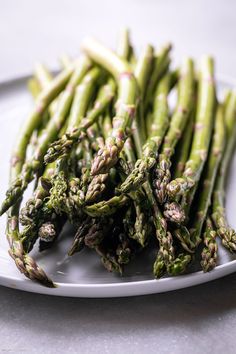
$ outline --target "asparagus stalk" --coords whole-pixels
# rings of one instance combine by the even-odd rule
[[[135,75],[139,89],[140,103],[138,107],[139,109],[135,119],[132,124],[132,129],[137,153],[139,154],[141,150],[141,145],[145,138],[145,129],[143,115],[143,100],[146,87],[150,74],[150,69],[153,56],[153,48],[148,45],[135,66]],[[145,202],[144,194],[140,191],[140,192],[131,193],[131,197],[133,201],[135,212],[135,220],[132,224],[132,230],[129,234],[129,237],[134,239],[143,247],[144,247],[148,236],[150,232],[149,220],[150,216],[148,211],[148,207]],[[128,165],[127,172],[134,169],[136,158],[134,153],[134,149],[131,138],[129,136],[124,145],[124,158]],[[128,60],[126,47],[130,45],[128,40],[123,46],[123,51],[118,52],[121,58]],[[123,245],[121,244],[122,253],[123,255]],[[122,43],[123,38],[119,39]],[[122,175],[120,180],[123,180]]]
[[[132,124],[132,132],[136,148],[141,155],[142,147],[139,143],[139,140],[144,141],[146,140],[146,129],[144,117],[144,95],[146,91],[148,82],[152,72],[153,60],[154,59],[153,48],[151,45],[147,45],[140,56],[135,67],[134,74],[136,78],[138,87],[140,91],[139,94],[139,100],[140,100],[136,116]],[[138,134],[140,136],[140,140],[139,138]]]
[[[117,48],[116,52],[118,56],[125,59],[125,60],[129,60],[129,57],[131,53],[130,36],[129,30],[126,28],[122,28],[119,34],[118,39]]]
[[[51,211],[47,210],[42,210],[43,202],[45,198],[49,195],[49,191],[51,187],[50,179],[53,175],[55,171],[55,164],[49,164],[46,168],[42,177],[37,181],[36,186],[33,197],[28,200],[25,206],[21,209],[20,214],[20,222],[24,227],[20,234],[23,246],[25,252],[30,252],[32,248],[38,237],[39,231],[42,224],[45,223],[48,218],[52,219]],[[41,87],[38,88],[38,94],[40,93],[41,89],[45,89],[49,84],[52,79],[47,70],[44,66],[38,66],[37,75],[38,79],[41,83]],[[49,232],[49,226],[45,229]],[[54,235],[55,231],[54,225],[51,229],[51,231],[54,227]],[[40,249],[42,248],[40,245]]]
[[[124,195],[118,195],[120,196],[115,196],[108,200],[102,201],[99,202],[92,205],[85,205],[83,209],[85,213],[92,217],[99,217],[112,215],[119,209],[124,206],[128,204],[130,200],[130,198]]]
[[[160,49],[156,56],[155,56],[153,65],[154,67],[151,78],[150,79],[148,83],[148,86],[145,94],[144,103],[144,112],[147,112],[147,110],[153,98],[153,95],[155,91],[156,86],[161,77],[165,74],[168,69],[170,62],[169,54],[173,46],[169,43],[167,43]]]
[[[170,121],[170,126],[165,137],[158,163],[156,168],[154,172],[154,187],[156,195],[158,200],[161,204],[165,201],[166,197],[166,187],[171,177],[170,173],[171,159],[174,153],[175,149],[177,143],[181,137],[191,113],[193,106],[194,82],[194,75],[193,62],[190,58],[186,58],[183,63],[181,69],[181,76],[179,81],[178,94],[178,100],[176,108],[174,113]]]
[[[180,140],[177,146],[176,151],[176,152],[173,159],[174,160],[172,169],[173,173],[172,174],[172,178],[175,179],[181,177],[184,171],[185,165],[188,159],[191,146],[193,133],[194,119],[193,114],[192,114],[189,121],[187,126],[185,128],[181,141]]]
[[[127,128],[130,127],[136,111],[137,89],[137,84],[131,69],[127,62],[119,58],[115,53],[104,47],[99,43],[92,39],[89,39],[84,42],[83,49],[89,57],[109,71],[115,78],[118,84],[118,101],[116,107],[116,114],[113,120],[113,129],[111,135],[106,140],[105,147],[99,151],[92,164],[91,174],[95,175],[101,173],[106,173],[109,169],[115,165],[119,157],[119,154],[122,149],[127,136]]]
[[[52,281],[46,274],[40,266],[35,262],[33,258],[28,255],[25,251],[20,237],[19,228],[19,216],[20,200],[15,205],[8,210],[7,216],[7,220],[6,233],[10,248],[9,253],[15,262],[18,269],[28,278],[48,287],[55,287],[55,285]],[[10,184],[17,178],[21,171],[21,166],[20,162],[15,164],[11,165],[10,172]],[[16,145],[21,145],[18,141]],[[13,156],[15,156],[15,151],[13,151]]]
[[[52,288],[56,286],[50,278],[46,274],[42,268],[35,262],[35,260],[26,253],[25,253],[19,233],[19,222],[18,218],[19,212],[19,201],[8,211],[6,233],[10,248],[9,253],[15,262],[16,265],[20,272],[24,274],[28,278],[37,282],[45,286]]]
[[[186,164],[182,179],[178,178],[170,182],[167,188],[168,195],[172,198],[185,194],[199,181],[207,156],[210,141],[214,115],[216,99],[215,98],[215,86],[213,74],[214,68],[213,59],[209,57],[204,57],[201,63],[201,67],[199,89],[199,96],[197,104],[197,110],[195,130],[189,158]]]
[[[49,85],[52,80],[53,79],[51,74],[46,67],[46,66],[40,63],[36,63],[35,66],[34,74],[39,83],[41,87],[41,89],[46,89],[47,85],[48,87]]]
[[[218,104],[217,110],[214,127],[212,140],[211,145],[209,151],[209,156],[204,169],[203,173],[203,177],[202,181],[199,186],[199,199],[197,203],[198,207],[197,211],[191,224],[191,236],[192,240],[196,247],[201,241],[201,233],[202,229],[207,213],[210,203],[211,198],[216,176],[217,171],[221,160],[224,148],[225,138],[225,132],[224,119],[222,107]]]
[[[236,234],[234,230],[229,226],[226,215],[225,208],[225,190],[224,192],[228,168],[229,170],[230,160],[235,146],[236,126],[235,122],[236,116],[236,93],[232,92],[226,103],[225,112],[226,136],[227,136],[225,149],[223,155],[222,161],[220,167],[219,173],[218,173],[214,189],[212,207],[213,211],[212,216],[217,233],[220,237],[222,241],[222,244],[232,252],[236,252]]]

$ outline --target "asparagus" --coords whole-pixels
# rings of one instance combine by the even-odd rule
[[[18,269],[28,278],[48,287],[56,287],[52,280],[48,277],[41,267],[35,262],[33,258],[28,255],[24,250],[21,238],[19,232],[19,215],[20,201],[17,201],[8,211],[7,216],[7,220],[6,233],[10,248],[9,253],[15,262]],[[16,163],[11,165],[10,172],[10,184],[17,178],[21,171],[21,163]],[[13,152],[13,156],[16,156],[14,150]],[[17,142],[18,147],[21,142]],[[20,135],[20,139],[22,138]]]
[[[43,64],[36,64],[34,77],[28,83],[30,91],[35,101],[35,107],[20,135],[11,167],[10,187],[0,212],[7,210],[7,235],[10,247],[10,253],[20,271],[29,278],[49,287],[55,286],[45,273],[28,254],[38,238],[40,251],[51,247],[59,235],[63,226],[67,220],[78,227],[68,254],[72,255],[85,247],[92,248],[100,257],[106,269],[122,274],[123,266],[149,244],[152,248],[151,237],[155,231],[158,252],[152,269],[156,279],[166,274],[173,276],[184,273],[193,259],[202,240],[201,265],[205,273],[216,266],[218,249],[215,236],[220,236],[223,245],[232,252],[236,251],[236,233],[229,225],[226,217],[224,194],[226,175],[234,146],[236,107],[236,92],[228,92],[223,104],[217,104],[213,75],[213,63],[211,58],[205,58],[201,63],[198,88],[195,84],[192,59],[186,59],[181,70],[169,71],[170,59],[170,45],[165,46],[159,53],[154,54],[152,46],[148,45],[136,61],[127,30],[122,30],[116,55],[92,39],[85,41],[84,48],[86,56],[82,58],[80,67],[67,58],[62,60],[65,69],[55,80]],[[178,82],[176,109],[169,118],[168,94]],[[34,179],[35,189],[32,196],[20,210],[22,196],[29,182]],[[197,109],[195,113],[195,90],[198,98]],[[225,129],[227,143],[224,147]],[[118,98],[116,98],[116,84],[118,88]],[[197,126],[193,133],[193,123]],[[48,166],[43,167],[43,159]],[[90,70],[93,61],[95,66]]]
[[[159,251],[153,266],[153,273],[156,279],[157,279],[161,278],[168,270],[168,274],[174,276],[181,274],[185,272],[187,267],[191,261],[192,259],[190,255],[185,253],[181,253],[177,256],[173,262],[169,263],[167,267],[166,266],[162,255]]]
[[[170,232],[166,233],[166,223],[154,199],[150,185],[147,181],[144,185],[144,189],[148,199],[148,202],[152,209],[153,215],[153,220],[156,230],[156,235],[159,242],[160,249],[160,253],[162,254],[164,261],[167,264],[172,261],[174,251],[172,245],[172,237]],[[143,229],[143,233],[139,231],[139,226],[142,225],[143,219],[143,215],[140,209],[140,205],[139,194],[131,192],[130,197],[139,202],[135,204],[137,218],[134,227],[136,227],[135,233],[132,237],[136,239],[142,246],[144,246],[148,232],[148,229]],[[139,87],[142,98],[144,93],[146,80],[140,78],[139,76],[142,75],[142,71],[137,71],[138,75],[136,78],[137,80],[142,86]],[[132,153],[132,146],[130,143],[125,150],[126,154],[129,158],[132,168],[133,168],[134,157]],[[144,141],[143,140],[143,136],[140,134],[140,130],[136,130],[136,146],[142,146]],[[136,148],[138,157],[140,157],[141,149]],[[148,71],[146,71],[146,75],[148,75]]]
[[[88,216],[88,217],[84,219],[84,220],[79,226],[74,237],[73,243],[72,244],[68,252],[68,256],[72,256],[74,253],[79,252],[84,248],[84,239],[89,229],[93,224],[94,220]]]
[[[33,98],[36,99],[38,96],[41,90],[40,86],[37,80],[35,79],[37,78],[30,78],[27,83],[28,90],[29,90]]]
[[[168,265],[167,269],[169,274],[175,276],[181,274],[185,272],[187,267],[191,261],[192,259],[193,258],[189,255],[190,254],[182,253],[178,255],[173,262]]]
[[[127,128],[130,127],[136,111],[137,89],[137,84],[131,69],[127,62],[119,58],[116,54],[102,46],[101,44],[92,39],[88,39],[84,42],[83,49],[89,57],[109,71],[115,78],[118,84],[118,101],[116,107],[116,114],[113,120],[113,129],[110,136],[106,139],[105,148],[100,149],[92,164],[91,173],[94,175],[101,173],[106,173],[109,169],[115,165],[118,160],[120,151],[122,150],[124,143],[127,137]]]
[[[173,171],[172,176],[173,179],[175,179],[182,176],[182,175],[184,171],[185,165],[188,159],[191,146],[192,139],[193,133],[194,118],[192,113],[192,115],[190,118],[190,120],[184,130],[182,139],[178,143],[176,150],[176,152],[173,159],[174,159],[172,170]]]
[[[189,253],[194,253],[195,248],[195,244],[192,240],[190,233],[187,227],[183,225],[178,225],[178,227],[173,230],[173,235],[179,240],[181,245],[183,249]]]
[[[50,202],[52,207],[56,212],[58,214],[65,212],[69,217],[69,218],[77,212],[77,208],[81,206],[85,198],[85,192],[80,188],[80,184],[74,173],[68,171],[69,156],[66,155],[59,160],[57,171],[53,179],[52,187],[50,193]],[[81,83],[76,87],[76,94],[73,101],[71,109],[70,116],[68,120],[66,132],[70,132],[79,125],[85,114],[88,108],[91,97],[94,91],[96,81],[100,75],[100,70],[97,68],[93,68],[85,75]],[[85,176],[88,174],[84,173],[80,183],[85,183]],[[89,148],[84,150],[89,152]]]
[[[204,57],[201,63],[201,67],[199,89],[199,96],[197,104],[197,110],[195,130],[189,158],[186,164],[182,178],[178,178],[170,182],[167,188],[168,195],[172,198],[185,194],[199,181],[207,156],[213,124],[215,105],[215,86],[213,74],[214,69],[213,60],[211,57]]]
[[[39,250],[40,252],[52,247],[55,241],[58,237],[66,221],[66,217],[56,216],[53,220],[45,222],[41,226],[38,230],[39,242]]]
[[[100,244],[100,245],[95,248],[95,249],[97,253],[101,258],[101,260],[105,268],[110,272],[118,273],[118,274],[122,275],[122,268],[120,264],[118,263],[116,255],[111,253],[112,252],[107,251],[105,247],[104,246]]]
[[[156,56],[155,56],[153,65],[154,67],[151,78],[150,79],[148,83],[148,86],[145,94],[144,103],[144,111],[146,112],[149,105],[153,97],[153,94],[155,91],[156,86],[158,82],[163,75],[168,69],[170,62],[169,54],[173,46],[169,43],[167,43],[160,49]]]
[[[34,71],[35,77],[38,81],[42,90],[47,89],[53,79],[53,77],[49,71],[46,67],[46,66],[40,63],[36,63],[35,65],[35,69]],[[51,115],[53,116],[55,113],[57,109],[59,98],[61,94],[59,94],[58,98],[55,99],[50,105],[48,109]],[[69,69],[70,66],[72,66],[72,63],[69,64],[71,65],[67,65],[64,69]],[[46,125],[47,121],[48,120],[44,119],[44,125]]]
[[[62,126],[69,109],[73,96],[75,88],[84,76],[90,66],[90,62],[87,57],[82,57],[76,69],[71,77],[61,98],[59,103],[58,110],[50,120],[45,130],[38,140],[37,148],[35,149],[33,157],[22,166],[22,162],[25,158],[26,147],[28,142],[28,137],[32,136],[32,131],[36,126],[35,121],[39,120],[44,108],[48,105],[62,87],[62,83],[64,85],[71,74],[71,70],[67,70],[63,77],[53,82],[47,92],[47,96],[44,90],[37,101],[35,110],[26,124],[25,128],[23,130],[24,135],[20,135],[20,140],[13,155],[12,164],[19,164],[21,168],[21,172],[15,181],[13,181],[6,194],[6,199],[4,200],[0,209],[0,215],[7,211],[10,206],[20,199],[28,185],[32,180],[35,174],[39,169],[42,164],[42,160],[50,142],[54,140]],[[39,111],[39,104],[41,104],[40,113]]]
[[[199,186],[199,199],[197,203],[198,207],[193,220],[191,224],[191,236],[193,243],[197,246],[201,241],[201,233],[203,224],[205,220],[210,203],[211,198],[216,176],[217,171],[222,157],[224,147],[225,139],[225,135],[224,118],[222,108],[219,104],[217,110],[214,127],[213,135],[211,145],[209,151],[209,156],[204,169],[203,173],[203,177],[202,181]]]
[[[176,108],[174,113],[170,121],[170,126],[165,137],[161,152],[159,156],[159,160],[154,172],[154,187],[157,198],[161,204],[165,201],[166,197],[166,187],[171,178],[170,171],[171,162],[171,158],[175,151],[175,147],[181,136],[191,113],[193,106],[194,82],[194,77],[193,62],[190,58],[186,58],[183,63],[181,69],[181,76],[179,81],[178,92],[178,100]]]
[[[24,274],[28,278],[37,282],[45,286],[52,288],[56,286],[52,281],[46,274],[42,268],[35,262],[36,261],[25,252],[19,235],[19,223],[18,219],[19,207],[19,202],[8,211],[7,224],[6,232],[10,248],[9,253],[15,262],[16,265],[20,272]]]
[[[34,72],[35,76],[39,83],[42,89],[46,89],[47,86],[49,86],[51,81],[52,81],[52,76],[46,67],[46,66],[40,63],[36,63]]]
[[[167,220],[177,224],[181,224],[184,223],[185,219],[185,214],[179,203],[175,202],[168,202],[164,204],[164,209],[163,214],[164,216]]]
[[[95,220],[94,224],[89,228],[88,232],[85,236],[84,241],[85,245],[89,247],[90,248],[95,248],[99,245],[100,245],[104,238],[109,235],[110,232],[113,225],[113,219],[111,218],[105,218],[103,219]]]
[[[169,91],[169,81],[170,77],[168,73],[163,78],[158,85],[155,96],[154,107],[153,119],[150,137],[144,145],[142,149],[142,155],[141,159],[138,159],[132,172],[123,183],[120,188],[120,192],[126,193],[132,189],[136,189],[140,185],[147,179],[149,170],[153,167],[156,161],[158,151],[162,142],[169,123],[168,110],[168,105],[167,98]]]
[[[118,56],[127,60],[128,60],[131,53],[130,36],[129,30],[127,28],[123,28],[120,32],[118,38],[117,48],[116,52]]]
[[[134,252],[131,247],[131,245],[128,238],[124,233],[120,233],[119,236],[119,243],[116,250],[116,254],[118,258],[117,257],[117,262],[122,265],[128,264],[130,262],[132,255],[133,251]]]
[[[218,246],[216,240],[217,233],[216,232],[213,227],[212,221],[211,220],[209,216],[208,216],[206,220],[206,224],[205,231],[203,235],[204,248],[203,249],[201,255],[202,260],[201,261],[201,266],[204,272],[208,272],[215,268],[217,262],[218,252]]]
[[[132,127],[132,132],[136,148],[140,154],[142,150],[142,145],[141,147],[138,140],[145,141],[146,139],[146,133],[144,115],[144,93],[146,92],[147,84],[151,75],[152,71],[153,57],[154,59],[153,52],[153,48],[151,45],[147,45],[140,56],[135,67],[134,74],[136,78],[138,87],[140,91],[139,94],[139,100],[140,100],[136,116],[136,119],[133,120]],[[139,138],[140,135],[140,140]]]
[[[222,241],[222,244],[232,252],[236,252],[236,234],[234,230],[229,226],[227,219],[224,205],[225,193],[224,191],[228,168],[229,170],[230,159],[232,155],[234,148],[235,144],[236,128],[235,120],[236,116],[236,93],[232,91],[232,93],[228,99],[228,103],[226,104],[225,111],[226,137],[227,136],[225,149],[223,155],[222,161],[220,167],[219,173],[218,173],[214,189],[212,207],[213,211],[212,216],[213,221],[216,228],[217,235],[219,235]]]
[[[139,154],[141,150],[140,146],[143,142],[145,138],[143,112],[143,102],[144,94],[149,76],[150,76],[150,67],[153,57],[153,48],[148,44],[135,67],[135,75],[139,90],[140,101],[138,114],[132,124],[132,128],[137,154]],[[143,247],[144,247],[148,236],[150,232],[149,217],[148,207],[145,202],[144,194],[140,191],[139,192],[131,193],[130,196],[132,198],[135,211],[135,220],[132,224],[132,227],[127,230],[129,237],[135,240]],[[122,172],[126,171],[128,175],[133,168],[136,160],[134,149],[131,138],[129,136],[124,144],[124,157],[125,161],[123,160],[128,165]],[[121,58],[128,59],[127,54],[127,47],[130,46],[128,39],[124,44],[120,46],[124,51],[117,51]],[[121,259],[121,254],[127,255],[123,248],[124,245],[120,244],[123,253],[119,254]],[[121,36],[120,42],[124,41]],[[130,257],[130,250],[127,251]],[[121,179],[123,182],[123,177],[121,174]],[[128,262],[129,257],[125,260]],[[130,211],[131,207],[127,210]],[[129,220],[128,213],[127,215]]]
[[[119,209],[124,206],[128,204],[130,200],[130,198],[124,195],[118,195],[120,196],[115,196],[108,200],[102,201],[101,201],[92,205],[85,205],[83,209],[86,214],[92,217],[97,217],[108,216],[113,214]]]
[[[95,175],[88,187],[87,192],[85,198],[86,203],[92,203],[98,201],[101,196],[106,189],[106,183],[108,178],[108,174],[100,174],[96,176]]]
[[[88,113],[86,117],[81,120],[80,124],[76,126],[65,134],[62,138],[54,142],[49,148],[44,158],[45,163],[53,162],[59,157],[68,154],[76,143],[77,145],[84,137],[87,130],[96,122],[98,118],[105,110],[110,103],[114,96],[115,91],[115,87],[113,81],[109,81],[108,84],[102,87],[97,99],[92,110]],[[77,97],[79,98],[75,98],[75,102],[83,102],[80,97],[80,93],[78,91]]]
[[[165,273],[166,271],[166,267],[165,262],[164,262],[162,253],[159,250],[158,253],[156,257],[155,261],[153,265],[153,274],[156,279],[158,279],[162,277]]]

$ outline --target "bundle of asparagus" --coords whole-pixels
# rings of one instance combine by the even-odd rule
[[[59,236],[65,223],[72,223],[77,229],[70,248],[64,251],[70,256],[86,247],[93,249],[98,255],[107,270],[122,274],[124,267],[131,259],[141,257],[143,248],[151,247],[156,249],[156,258],[153,262],[154,277],[159,278],[165,274],[174,275],[184,273],[196,258],[196,253],[201,255],[200,265],[205,273],[216,267],[218,250],[217,236],[231,253],[236,251],[236,234],[227,221],[224,196],[227,173],[233,151],[236,134],[236,91],[228,91],[223,102],[219,102],[216,90],[213,58],[203,56],[197,71],[191,58],[185,58],[179,69],[173,70],[170,65],[171,44],[167,44],[157,51],[149,44],[137,59],[127,31],[121,33],[116,52],[108,49],[94,39],[86,39],[83,44],[81,58],[72,61],[69,57],[62,57],[62,71],[54,78],[43,64],[36,64],[34,76],[29,80],[28,87],[35,101],[33,109],[23,127],[12,154],[10,170],[10,185],[0,210],[0,214],[7,212],[7,225],[6,232],[10,247],[9,252],[21,272],[27,277],[49,287],[56,286],[28,253],[38,244],[40,252],[53,246],[54,242],[59,242]],[[32,197],[22,206],[23,194],[32,180],[35,186]],[[176,91],[177,98],[174,110],[169,104],[169,95]]]

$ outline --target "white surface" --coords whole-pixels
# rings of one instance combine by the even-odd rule
[[[176,277],[169,277],[158,280],[153,279],[152,267],[156,254],[155,248],[150,252],[145,252],[127,266],[122,277],[116,275],[105,270],[95,252],[84,251],[72,257],[67,257],[66,252],[71,246],[74,232],[67,227],[54,247],[46,252],[39,253],[36,246],[33,256],[57,285],[57,289],[48,289],[30,281],[20,274],[8,253],[9,247],[6,238],[2,237],[0,241],[0,284],[18,289],[44,294],[77,297],[112,297],[140,295],[165,292],[204,283],[221,277],[236,271],[236,261],[234,256],[224,250],[220,245],[218,265],[212,272],[205,274],[201,271],[192,270],[192,273]],[[18,132],[27,113],[32,108],[32,100],[27,90],[27,77],[0,83],[0,122],[1,126],[0,137],[0,151],[5,151],[1,164],[3,171],[8,171],[11,151]],[[236,191],[235,181],[236,169],[235,159],[233,160],[227,191],[227,213],[232,226],[236,229],[236,222],[233,211],[235,209]],[[217,92],[220,99],[226,89],[234,87],[235,83],[219,80]],[[8,184],[8,174],[4,173],[1,180],[0,189],[0,200],[3,200]],[[0,231],[3,236],[5,232],[5,218],[0,218]]]
[[[212,283],[171,293],[136,298],[95,300],[53,298],[1,288],[0,295],[0,348],[2,352],[35,353],[62,353],[66,351],[73,353],[147,353],[222,353],[235,353],[236,303],[236,276],[232,275]],[[212,52],[217,58],[217,71],[236,77],[235,57],[236,3],[232,0],[177,0],[158,1],[154,0],[85,1],[59,0],[24,1],[0,0],[0,38],[1,42],[0,79],[31,71],[33,60],[43,60],[51,66],[56,65],[55,58],[65,51],[72,54],[76,53],[81,38],[88,33],[94,33],[108,44],[113,44],[117,30],[121,24],[128,24],[132,29],[136,44],[144,45],[147,35],[156,45],[170,39],[175,43],[175,57],[177,61],[185,54],[197,56],[205,52]]]

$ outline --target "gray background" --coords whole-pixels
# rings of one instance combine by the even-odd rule
[[[164,294],[132,298],[110,299],[81,299],[57,298],[26,293],[0,287],[0,352],[37,353],[104,353],[222,353],[235,353],[236,307],[236,274],[198,287]],[[114,46],[118,29],[123,25],[127,25],[131,28],[135,44],[140,48],[145,44],[147,39],[157,46],[170,39],[175,45],[174,56],[177,63],[183,55],[193,55],[197,57],[204,53],[209,52],[217,57],[217,72],[236,78],[236,2],[232,0],[200,0],[196,1],[182,0],[168,0],[158,1],[150,0],[102,1],[42,0],[38,1],[26,0],[0,0],[0,79],[31,72],[35,60],[45,61],[52,69],[59,65],[56,59],[64,52],[75,56],[78,52],[81,39],[88,34],[94,34],[108,44]]]

